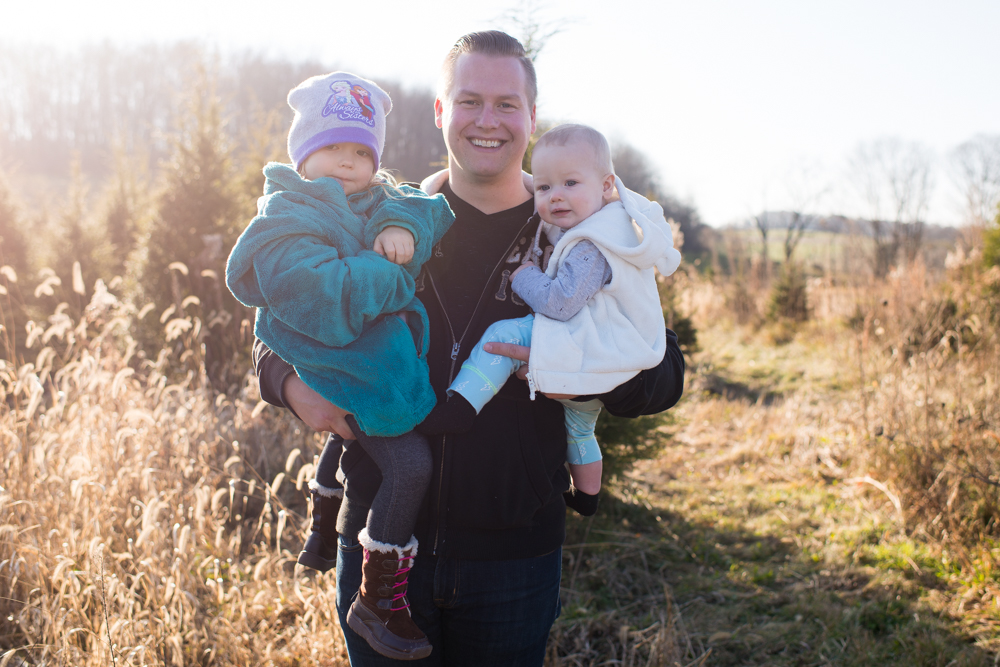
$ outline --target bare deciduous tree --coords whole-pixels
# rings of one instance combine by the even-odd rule
[[[822,166],[814,163],[800,163],[791,168],[785,178],[785,188],[788,193],[791,209],[786,220],[786,232],[784,242],[785,263],[790,261],[807,228],[817,217],[809,212],[816,211],[830,192],[831,187],[823,175]]]
[[[568,26],[575,22],[572,18],[547,19],[543,16],[547,9],[547,5],[533,0],[520,0],[517,4],[499,16],[495,20],[509,32],[519,39],[524,47],[527,54],[532,60],[536,60],[538,56],[551,38],[565,31]]]
[[[1000,199],[1000,135],[979,134],[955,148],[950,154],[951,174],[953,180],[965,199],[967,208],[968,222],[977,225],[984,225],[995,217]]]
[[[905,142],[897,138],[884,138],[859,146],[849,161],[851,179],[868,209],[874,250],[874,266],[876,275],[884,276],[902,253],[905,261],[909,263],[915,259],[921,247],[929,200],[933,189],[932,169],[933,157],[928,148],[918,142]]]
[[[762,244],[760,262],[758,269],[761,280],[766,280],[769,274],[769,269],[770,263],[768,249],[768,239],[771,223],[771,216],[766,210],[760,214],[752,216],[753,221],[761,236]]]

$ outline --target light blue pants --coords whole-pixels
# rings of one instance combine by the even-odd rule
[[[458,393],[470,402],[478,414],[500,389],[509,377],[519,369],[523,362],[504,356],[487,353],[483,348],[486,342],[499,342],[530,346],[534,316],[529,315],[521,318],[497,321],[490,326],[476,345],[448,389],[449,394]],[[590,463],[601,460],[602,455],[594,433],[597,420],[603,405],[598,399],[582,402],[568,400],[560,400],[564,407],[567,436],[567,460],[574,465]]]

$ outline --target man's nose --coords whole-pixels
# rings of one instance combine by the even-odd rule
[[[495,109],[490,105],[483,105],[482,109],[477,119],[477,126],[484,128],[495,128],[499,126],[498,118]]]

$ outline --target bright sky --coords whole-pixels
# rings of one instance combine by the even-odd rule
[[[792,206],[786,183],[807,180],[807,190],[833,185],[822,210],[863,214],[846,186],[847,158],[860,143],[888,136],[925,143],[939,158],[930,221],[957,224],[963,216],[960,197],[945,169],[949,150],[978,133],[1000,134],[1000,49],[996,48],[1000,3],[995,0],[873,0],[803,1],[554,0],[535,4],[542,19],[572,21],[550,40],[538,60],[541,119],[585,122],[644,151],[659,169],[664,183],[675,195],[697,207],[705,221],[719,226],[757,211]],[[450,0],[417,4],[413,0],[265,2],[261,1],[175,0],[164,3],[106,0],[85,1],[8,2],[0,26],[0,41],[52,44],[64,48],[106,40],[129,44],[197,38],[225,49],[255,49],[273,55],[314,58],[373,79],[394,79],[416,86],[434,86],[442,57],[457,37],[472,30],[503,26],[496,19],[517,5],[517,0],[477,3]]]

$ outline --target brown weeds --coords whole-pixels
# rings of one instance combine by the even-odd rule
[[[17,365],[5,360],[0,368],[0,450],[4,469],[0,511],[0,646],[6,647],[2,664],[127,665],[347,664],[335,613],[331,577],[304,577],[292,570],[305,521],[302,487],[311,470],[313,436],[302,433],[289,418],[258,407],[252,381],[235,398],[216,393],[191,359],[198,354],[197,321],[187,320],[191,336],[152,360],[140,358],[130,334],[131,311],[105,293],[106,302],[73,321],[60,306],[46,324],[28,325],[32,360]]]

